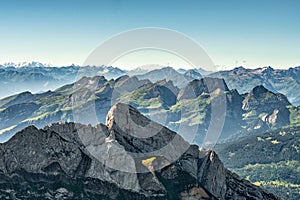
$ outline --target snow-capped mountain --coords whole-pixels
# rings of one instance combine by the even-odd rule
[[[12,62],[8,62],[1,64],[0,63],[0,67],[5,68],[11,67],[16,68],[24,68],[28,67],[26,68],[32,67],[30,68],[43,67],[53,67],[53,65],[49,64],[45,64],[38,62],[33,61],[31,62],[22,62],[16,63]]]

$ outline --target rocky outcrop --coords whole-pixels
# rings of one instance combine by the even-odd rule
[[[182,88],[178,95],[178,99],[180,100],[185,99],[192,99],[197,97],[204,93],[205,94],[210,94],[214,93],[214,91],[218,89],[221,91],[229,91],[229,90],[224,80],[223,79],[215,78],[211,78],[207,77],[199,80],[197,79],[192,81],[188,83],[186,87]]]
[[[184,74],[184,76],[188,78],[199,79],[204,78],[202,76],[197,69],[189,69],[191,70],[187,70]]]
[[[276,94],[267,90],[263,85],[255,87],[249,94],[247,94],[242,103],[242,109],[246,112],[254,114],[259,117],[262,122],[271,127],[281,127],[290,124],[289,118],[290,112],[287,106],[291,106],[291,105],[285,96],[279,93]]]
[[[19,132],[7,142],[0,145],[0,198],[21,199],[32,199],[36,198],[51,199],[279,199],[279,198],[253,185],[227,170],[218,157],[213,151],[201,149],[195,145],[190,145],[182,139],[179,135],[163,126],[148,119],[142,115],[134,108],[125,104],[117,104],[111,108],[107,116],[107,125],[99,124],[95,126],[61,122],[50,125],[40,129],[30,126]]]

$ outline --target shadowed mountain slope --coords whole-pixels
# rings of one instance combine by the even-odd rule
[[[235,174],[227,170],[213,151],[200,149],[195,145],[190,145],[174,132],[146,118],[131,106],[119,103],[112,107],[107,116],[106,126],[101,124],[94,126],[71,123],[56,123],[41,129],[30,126],[17,133],[7,142],[0,145],[0,197],[14,199],[31,199],[35,198],[44,199],[167,199],[265,199],[280,199],[274,195],[259,188],[240,178]]]

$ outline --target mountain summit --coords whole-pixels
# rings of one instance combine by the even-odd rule
[[[29,126],[16,134],[7,142],[0,145],[0,198],[19,199],[155,199],[260,199],[281,199],[240,178],[225,168],[215,152],[202,149],[195,145],[190,145],[182,139],[179,135],[163,126],[146,118],[130,105],[120,103],[113,106],[107,116],[107,125],[99,124],[95,126],[61,122],[49,125],[42,129],[38,129],[33,126]]]
[[[243,94],[249,92],[253,88],[259,85],[263,85],[267,89],[275,93],[281,93],[285,95],[293,105],[297,106],[300,105],[300,99],[299,95],[300,87],[300,67],[296,67],[287,69],[275,69],[269,66],[253,69],[247,69],[243,67],[238,67],[231,70],[221,71],[209,74],[210,77],[217,77],[222,78],[227,82],[229,89],[237,89],[239,93]]]

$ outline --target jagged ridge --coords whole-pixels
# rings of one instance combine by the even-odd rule
[[[87,198],[92,199],[216,199],[279,199],[278,197],[259,188],[240,178],[226,169],[218,157],[213,151],[201,149],[195,145],[189,145],[176,133],[148,119],[142,115],[134,108],[125,104],[116,104],[108,113],[106,126],[101,124],[94,126],[71,123],[56,123],[41,129],[30,126],[19,132],[7,142],[0,145],[0,198],[23,199],[41,198],[48,199],[66,198],[77,199]],[[168,151],[160,151],[166,154],[157,154],[157,150],[162,149],[169,145]],[[177,155],[183,149],[182,154]],[[153,156],[148,158],[149,153]]]

